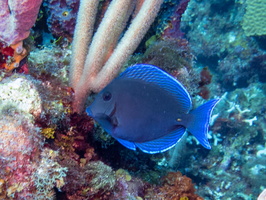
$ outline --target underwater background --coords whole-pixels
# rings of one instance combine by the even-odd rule
[[[246,200],[257,199],[264,189],[264,193],[258,199],[266,199],[266,110],[265,106],[266,82],[266,0],[164,0],[154,21],[136,49],[123,65],[121,71],[134,64],[143,63],[154,65],[166,71],[183,84],[192,98],[193,106],[197,107],[210,99],[222,98],[213,111],[208,138],[213,149],[209,150],[201,146],[189,132],[175,147],[165,152],[153,155],[127,149],[109,135],[84,112],[74,112],[72,105],[75,100],[75,92],[69,84],[69,76],[71,63],[73,38],[80,0],[49,0],[39,1],[32,27],[17,28],[12,32],[8,27],[13,21],[6,20],[8,15],[30,8],[31,0],[23,0],[26,4],[18,3],[17,10],[0,11],[1,24],[0,33],[0,199],[21,199],[94,200],[98,199],[105,200],[143,200],[216,200],[223,199]],[[111,1],[107,0],[99,0],[99,4],[95,10],[97,15],[93,31],[95,33]],[[19,31],[24,28],[32,31],[23,40],[20,51],[12,46],[12,38],[22,35]],[[91,104],[94,97],[93,93],[86,101],[86,106]],[[137,13],[128,17],[131,22]],[[130,22],[125,22],[125,31],[129,26]],[[137,5],[142,5],[143,1],[137,0]],[[0,4],[8,3],[4,0]]]

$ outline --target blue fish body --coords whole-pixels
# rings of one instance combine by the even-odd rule
[[[213,99],[202,105],[196,109],[192,110],[192,104],[190,96],[182,84],[165,72],[155,66],[144,64],[140,64],[130,67],[122,73],[108,85],[96,96],[95,100],[86,110],[89,116],[93,117],[108,133],[126,147],[133,150],[137,147],[144,152],[150,154],[163,152],[175,146],[187,130],[192,133],[205,148],[210,149],[211,147],[207,139],[208,128],[212,110],[219,101],[219,99]]]

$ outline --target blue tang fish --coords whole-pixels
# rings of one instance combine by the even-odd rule
[[[209,123],[212,111],[215,106],[219,101],[219,99],[213,99],[193,110],[191,99],[188,93],[181,83],[165,72],[154,66],[146,64],[138,64],[128,68],[108,85],[96,96],[95,100],[86,110],[89,116],[93,117],[109,134],[126,147],[135,151],[137,146],[143,152],[152,154],[166,151],[176,145],[187,130],[195,136],[202,146],[208,149],[211,148],[207,138]]]

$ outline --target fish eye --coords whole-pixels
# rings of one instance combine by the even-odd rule
[[[105,94],[104,92],[102,96],[104,101],[108,101],[112,98],[112,94],[109,92],[105,92]]]

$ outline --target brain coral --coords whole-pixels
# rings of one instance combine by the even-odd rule
[[[246,8],[246,12],[244,16],[242,26],[247,36],[253,36],[258,35],[258,36],[262,35],[266,35],[266,0],[247,0],[246,2],[247,6]]]

